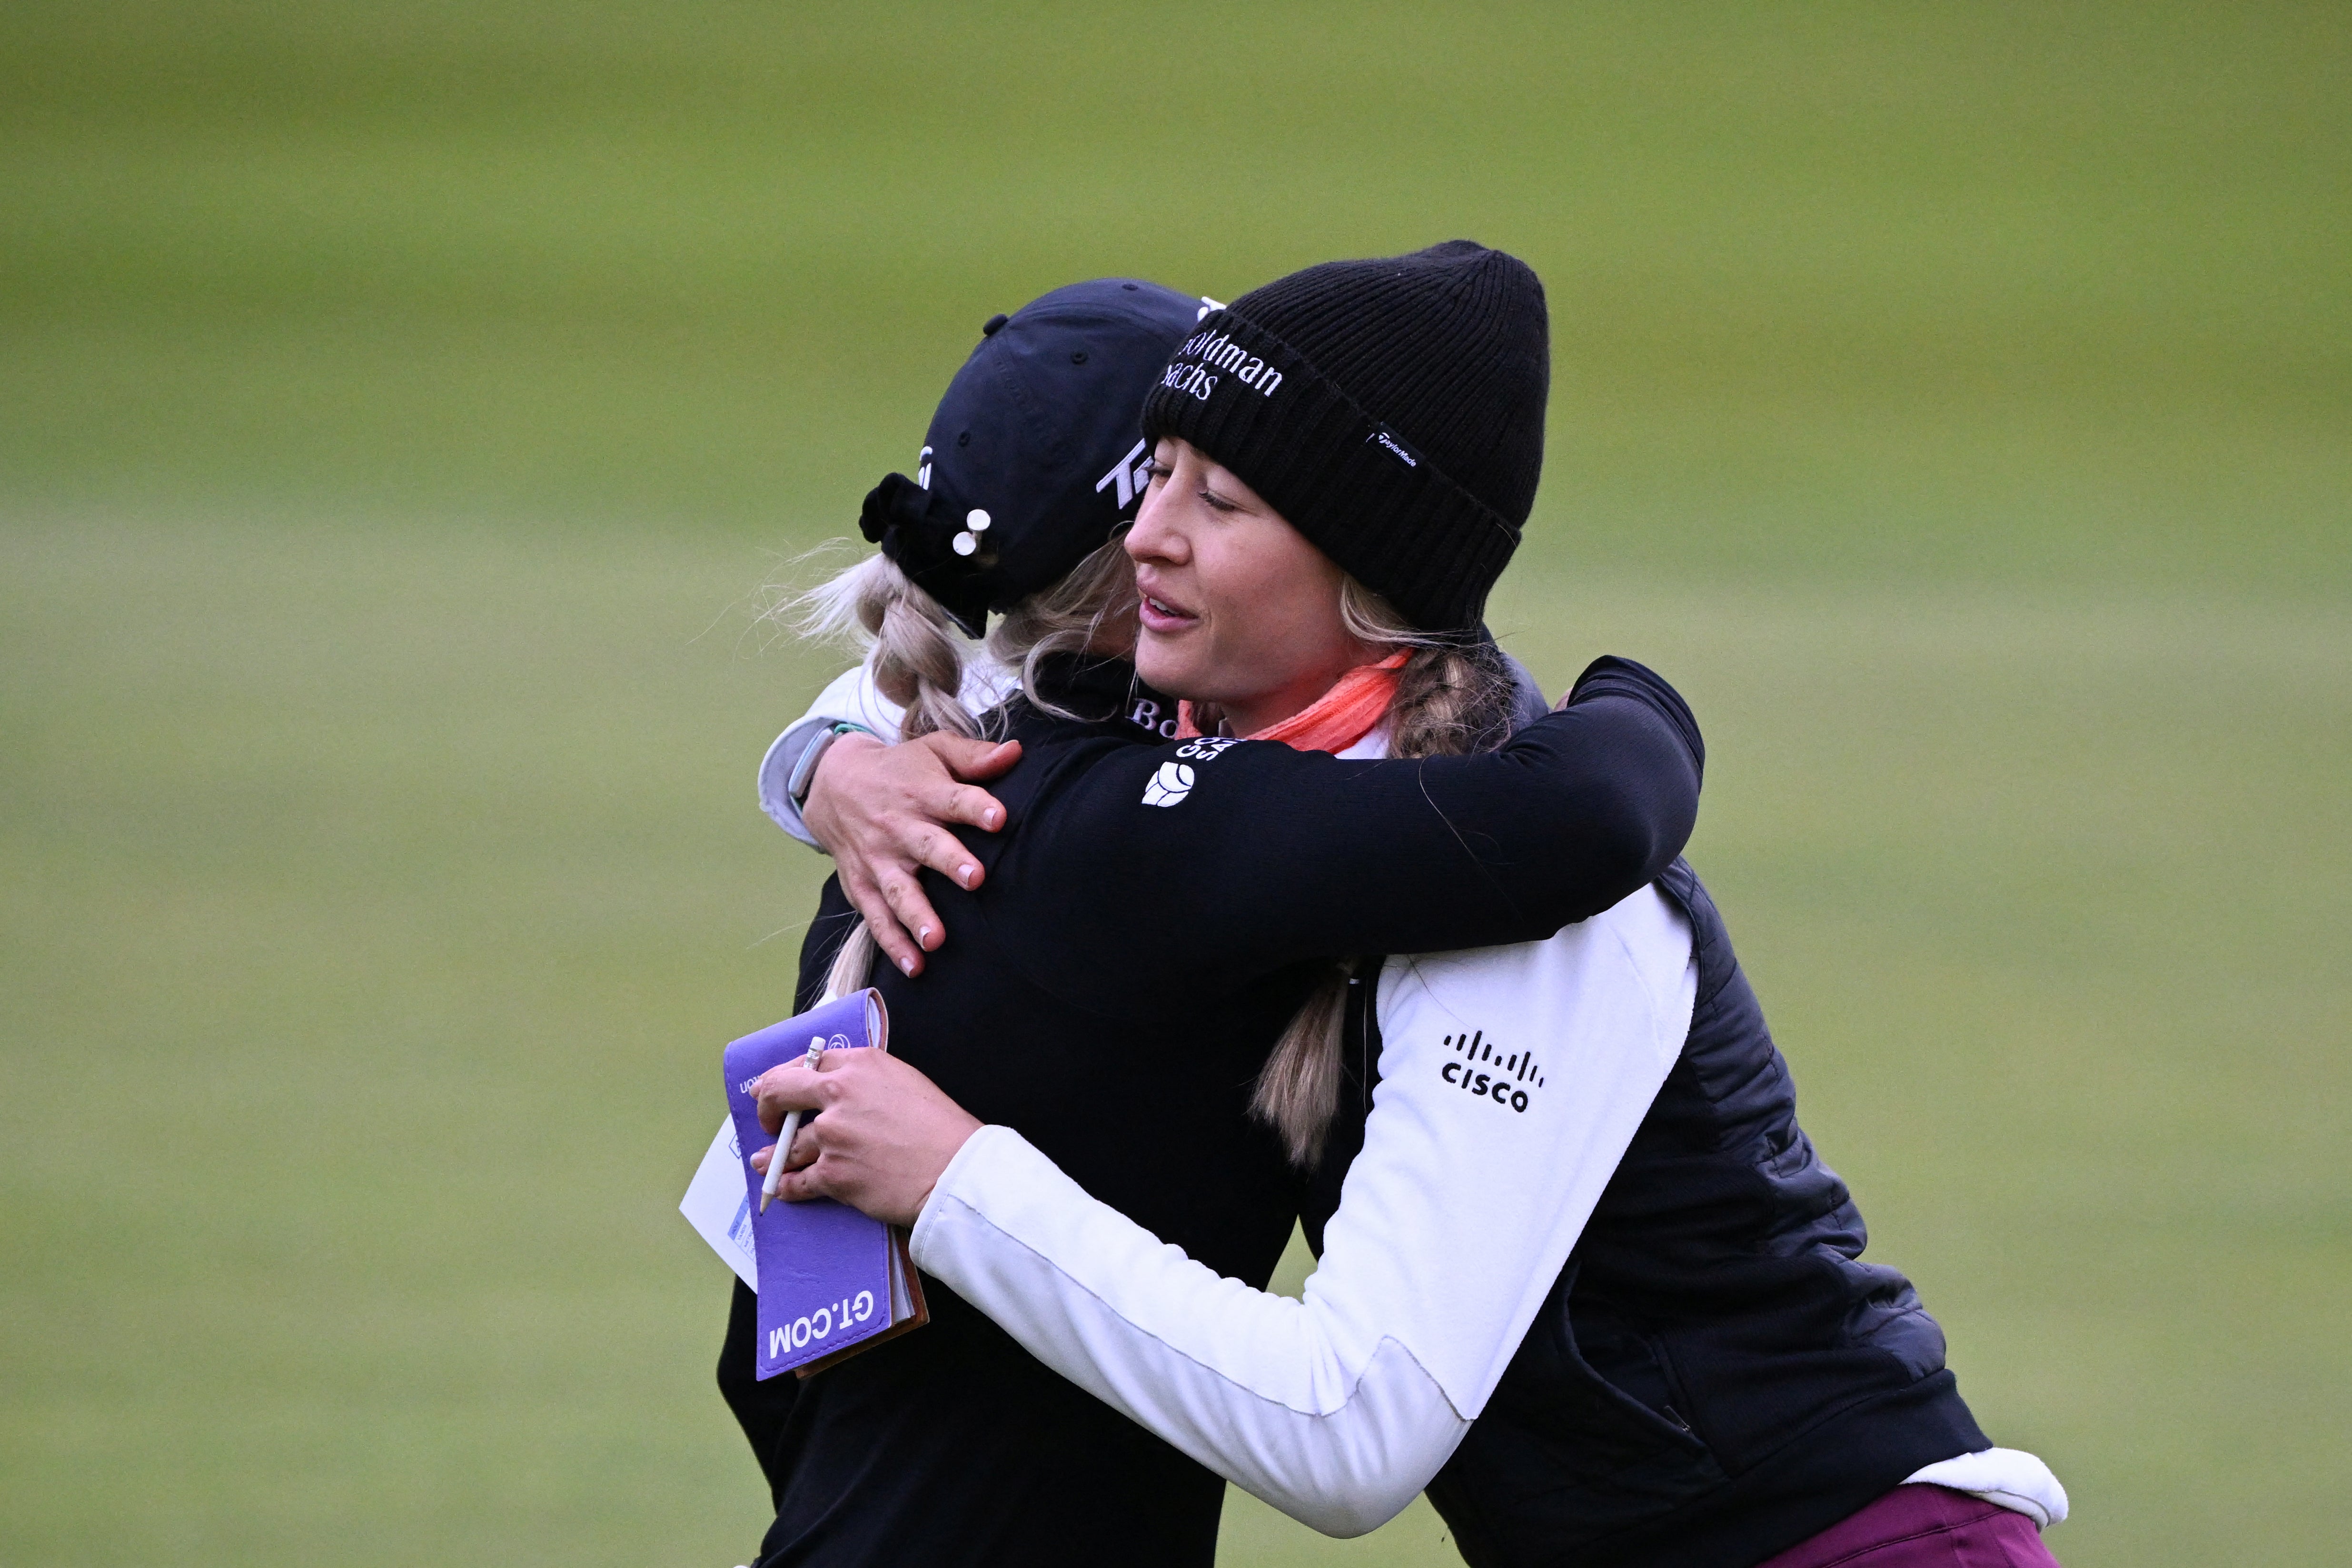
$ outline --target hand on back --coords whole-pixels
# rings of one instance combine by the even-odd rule
[[[1004,808],[976,783],[1003,776],[1021,757],[1019,742],[990,742],[937,732],[894,747],[862,735],[846,735],[825,751],[812,781],[803,816],[809,829],[836,862],[844,892],[863,917],[887,959],[908,976],[921,973],[924,952],[937,950],[945,939],[944,924],[923,893],[916,873],[927,866],[970,890],[985,879],[982,866],[948,826],[961,824],[995,832],[1004,823]]]

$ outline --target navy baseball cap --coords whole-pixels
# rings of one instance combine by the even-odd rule
[[[1133,514],[1144,489],[1140,471],[1150,453],[1139,426],[1143,398],[1206,310],[1206,301],[1147,281],[1108,278],[1060,288],[983,325],[982,340],[955,375],[934,414],[914,478],[893,472],[865,499],[860,530],[974,637],[983,633],[987,617],[1066,575]]]

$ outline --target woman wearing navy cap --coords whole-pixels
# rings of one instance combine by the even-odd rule
[[[1116,280],[1056,290],[1014,314],[976,348],[940,405],[917,476],[888,479],[869,496],[862,525],[883,552],[833,584],[819,604],[874,637],[868,667],[879,693],[902,709],[901,735],[982,729],[1019,743],[1023,761],[999,787],[1005,829],[970,847],[970,873],[929,890],[958,931],[914,975],[877,964],[838,883],[831,884],[803,953],[803,998],[872,981],[888,1000],[895,1052],[1036,1154],[1223,1276],[1263,1284],[1280,1256],[1308,1184],[1283,1133],[1250,1113],[1271,1051],[1304,1073],[1295,1110],[1276,1111],[1291,1137],[1319,1137],[1323,1024],[1347,989],[1330,954],[1441,950],[1535,938],[1609,909],[1663,871],[1689,833],[1697,796],[1696,732],[1672,690],[1639,668],[1610,664],[1500,752],[1449,756],[1508,731],[1514,686],[1491,642],[1428,637],[1286,527],[1251,533],[1226,563],[1275,626],[1286,605],[1305,613],[1272,645],[1237,626],[1212,666],[1286,658],[1291,731],[1310,750],[1162,738],[1177,704],[1139,679],[1131,662],[1138,577],[1112,535],[1135,507],[1143,396],[1202,326],[1192,300]],[[761,1563],[1211,1563],[1223,1490],[1216,1474],[1077,1388],[943,1285],[927,1326],[796,1384],[745,1384],[744,1341],[733,1338],[720,1373],[771,1480],[777,1511]],[[972,713],[953,628],[980,634],[1016,690],[992,715]],[[1423,761],[1337,760],[1377,729]],[[1280,372],[1240,359],[1192,383],[1231,373],[1271,392]],[[1484,586],[1464,584],[1460,606],[1472,616]],[[851,733],[824,756],[874,742]]]
[[[1864,1262],[1860,1214],[1795,1123],[1791,1087],[1711,901],[1680,863],[1602,913],[1517,947],[1375,965],[1320,1016],[1310,1002],[1258,1080],[1252,1109],[1302,1158],[1330,1138],[1306,1216],[1323,1259],[1304,1306],[1247,1289],[1082,1175],[974,1104],[970,1116],[903,1064],[878,1060],[772,1075],[770,1108],[823,1107],[790,1191],[831,1193],[915,1226],[916,1259],[1078,1384],[1262,1497],[1336,1534],[1370,1529],[1426,1484],[1472,1563],[2050,1563],[2033,1526],[2063,1516],[2063,1496],[2039,1460],[1988,1445],[1943,1367],[1943,1337],[1901,1274]],[[1211,317],[1181,348],[1145,408],[1158,471],[1128,544],[1145,595],[1138,668],[1206,729],[1343,752],[1363,715],[1393,755],[1422,741],[1401,700],[1414,668],[1480,667],[1475,616],[1531,498],[1541,418],[1541,293],[1509,258],[1461,245],[1295,274]],[[1140,948],[1170,940],[1161,878],[1244,832],[1276,866],[1314,832],[1285,773],[1244,771],[1286,749],[1202,741],[1182,778],[1152,777],[1138,807],[1143,881],[1108,873]],[[958,945],[1043,865],[1008,855],[987,899],[929,883],[955,905]],[[1395,886],[1423,887],[1414,859],[1371,837],[1360,853]],[[1217,1175],[1205,1150],[1157,1173],[1190,1184]],[[1176,892],[1185,916],[1211,919],[1218,899]],[[1360,612],[1366,584],[1383,594],[1388,627]]]

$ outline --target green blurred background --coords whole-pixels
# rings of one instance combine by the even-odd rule
[[[717,1115],[717,1047],[787,1009],[792,958],[823,867],[753,809],[757,755],[834,667],[758,627],[759,595],[918,446],[931,402],[987,315],[1080,276],[1136,272],[1223,299],[1297,265],[1469,235],[1528,257],[1550,288],[1557,366],[1548,485],[1493,619],[1554,689],[1603,649],[1654,663],[1691,697],[1712,746],[1696,859],[1727,910],[1804,1090],[1806,1122],[1948,1327],[1961,1383],[1995,1439],[2046,1456],[2076,1501],[2050,1544],[2071,1566],[2341,1562],[2352,1360],[2345,1046],[2352,1004],[2352,16],[2338,5],[997,5],[10,3],[0,30],[0,1562],[735,1563],[765,1523],[757,1473],[709,1384],[727,1277],[673,1210]],[[1425,1508],[1362,1542],[1328,1542],[1237,1495],[1227,1563],[1452,1562]]]

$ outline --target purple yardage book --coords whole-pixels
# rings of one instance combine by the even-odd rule
[[[878,993],[868,988],[735,1040],[724,1050],[725,1088],[741,1150],[759,1280],[756,1375],[762,1380],[791,1369],[803,1376],[887,1335],[919,1325],[928,1316],[901,1232],[830,1199],[772,1203],[764,1215],[757,1213],[761,1177],[748,1157],[775,1142],[760,1125],[751,1084],[772,1066],[804,1058],[813,1037],[824,1040],[826,1049],[887,1048],[887,1016]]]

